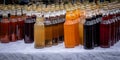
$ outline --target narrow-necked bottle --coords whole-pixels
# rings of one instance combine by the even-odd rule
[[[55,5],[52,5],[52,9],[51,12],[52,12],[50,16],[50,20],[52,21],[52,30],[53,40],[52,38],[53,42],[52,40],[53,45],[57,45],[58,43],[58,38],[59,40],[58,36],[59,37],[58,33],[59,35],[58,30],[58,24],[57,17],[58,19],[57,12],[58,9],[55,8]]]
[[[22,17],[22,14],[21,7],[18,7],[17,12],[17,16],[18,28],[17,27],[18,31],[17,29],[18,40],[22,40],[24,37],[24,21]]]
[[[34,41],[34,21],[31,17],[31,14],[30,9],[32,8],[28,7],[27,14],[24,27],[24,42],[27,43],[33,43]]]
[[[93,33],[93,26],[92,15],[91,11],[90,6],[86,6],[87,8],[86,12],[87,10],[86,16],[86,20],[84,24],[84,48],[87,49],[93,49],[94,47]]]
[[[84,39],[83,41],[84,37],[84,34],[83,33],[84,29],[83,28],[85,21],[85,16],[86,10],[85,12],[85,8],[82,4],[80,11],[80,19],[79,28],[79,32],[80,40],[80,44],[83,45]]]
[[[64,24],[64,37],[65,47],[68,48],[74,48],[75,46],[76,41],[75,30],[75,22],[73,22],[76,17],[75,18],[75,14],[73,14],[72,10],[68,9],[68,6],[66,6],[67,10],[66,15],[66,20]]]
[[[50,15],[51,11],[48,11],[48,10],[45,6],[44,9],[45,7],[44,12],[45,10],[44,15],[44,20],[45,32],[45,46],[47,47],[51,47],[52,45],[52,41],[53,37],[52,32],[52,21],[50,19]]]
[[[15,11],[15,7],[14,6],[10,7],[12,8],[10,14],[10,26],[11,24],[10,29],[10,38],[12,42],[16,41],[17,39],[17,17]]]
[[[41,11],[40,6],[37,11],[38,11],[36,15],[37,16],[36,23],[34,25],[34,38],[35,44],[35,48],[44,48],[45,46],[45,30],[44,23],[44,19],[42,15],[43,15]]]

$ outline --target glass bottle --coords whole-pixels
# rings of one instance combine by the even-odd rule
[[[75,25],[76,29],[75,33],[76,32],[75,36],[76,34],[76,45],[77,47],[80,43],[80,39],[79,32],[79,28],[80,16],[80,10],[76,4],[74,4],[74,11],[73,12],[76,16],[75,21],[76,23],[76,27]]]
[[[26,21],[25,19],[24,25],[25,23],[24,28],[24,42],[27,43],[33,43],[34,41],[34,19],[31,18],[31,12],[30,11],[31,7],[29,5],[27,12]]]
[[[109,13],[105,12],[103,14],[102,21],[100,25],[100,47],[105,48],[109,48],[110,46],[110,42],[111,44],[109,37],[110,39],[109,33],[110,35],[110,31],[109,27],[110,29],[109,25],[110,23],[108,19],[109,19],[108,14]]]
[[[17,21],[16,14],[14,6],[10,7],[12,8],[10,14],[10,26],[11,24],[10,29],[10,38],[12,42],[18,41],[17,40]]]
[[[66,11],[64,10],[64,6],[62,5],[60,5],[60,10],[59,15],[60,13],[59,22],[59,41],[60,43],[64,41],[64,26],[63,25],[65,21],[65,17]]]
[[[80,44],[83,45],[84,37],[83,39],[84,36],[83,31],[84,31],[83,27],[85,22],[85,16],[86,10],[85,12],[85,7],[82,5],[80,9],[80,19],[79,28],[79,32],[80,40]]]
[[[2,30],[1,30],[1,21],[3,17],[2,15],[3,13],[2,13],[2,10],[0,9],[0,40],[1,40],[1,34],[2,32],[1,32]],[[1,8],[1,7],[0,7]]]
[[[22,14],[21,7],[18,7],[17,10],[17,21],[18,25],[17,32],[18,40],[22,40],[24,37],[24,19],[22,18]]]
[[[37,16],[36,23],[34,24],[34,40],[35,40],[35,48],[44,48],[45,47],[45,27],[44,27],[44,18],[42,17],[42,14],[39,8],[38,11],[36,15]],[[40,8],[40,7],[39,7]]]
[[[86,20],[84,24],[84,48],[87,49],[93,49],[94,47],[94,41],[93,36],[94,38],[93,33],[94,32],[93,27],[94,26],[93,23],[92,15],[91,11],[90,6],[86,6],[87,8],[86,12],[87,11],[86,15],[87,13],[86,18]]]
[[[75,38],[76,40],[75,33],[75,22],[72,21],[76,18],[75,14],[73,14],[72,10],[68,9],[68,6],[66,6],[67,10],[66,15],[66,20],[64,24],[64,37],[65,47],[68,48],[74,48],[75,46],[76,41]]]
[[[4,11],[2,20],[1,21],[1,43],[9,43],[10,41],[10,21],[8,19],[8,14]]]
[[[45,11],[44,14],[44,20],[45,32],[45,46],[47,47],[51,47],[52,45],[52,41],[53,37],[52,32],[52,21],[49,19],[51,18],[50,15],[51,11],[48,11],[48,10],[45,6],[43,10]]]
[[[50,19],[52,22],[52,33],[53,37],[52,41],[53,39],[52,43],[53,45],[57,45],[58,43],[58,38],[59,40],[58,36],[59,37],[58,33],[59,35],[58,30],[58,22],[57,17],[58,19],[57,12],[58,8],[55,7],[55,5],[52,5],[52,9],[50,17]],[[55,10],[54,11],[54,9],[55,9]]]

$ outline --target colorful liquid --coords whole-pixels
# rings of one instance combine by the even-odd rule
[[[52,41],[53,37],[52,32],[52,27],[51,22],[50,19],[49,18],[45,18],[45,23],[46,22],[44,25],[45,25],[45,46],[48,47],[52,46],[52,43],[53,39]],[[47,23],[46,21],[49,21],[50,23]]]
[[[104,16],[102,19],[102,21],[100,25],[100,46],[103,48],[109,48],[110,46],[110,42],[111,44],[110,39],[110,24],[107,16]]]
[[[84,48],[87,49],[93,49],[94,47],[94,39],[93,38],[94,36],[93,31],[94,33],[93,28],[93,23],[92,21],[91,23],[92,19],[86,19],[86,21],[84,25]]]
[[[14,18],[10,18],[10,40],[13,42],[17,41],[17,20]]]
[[[25,20],[24,31],[24,39],[25,43],[33,43],[34,41],[34,20],[30,17],[29,17]]]
[[[1,43],[9,43],[10,41],[10,22],[7,18],[3,18],[1,22]]]
[[[34,36],[35,44],[35,48],[41,48],[45,47],[45,30],[44,23],[39,21],[36,21],[35,25],[34,23]],[[40,20],[40,18],[36,18],[39,20]]]

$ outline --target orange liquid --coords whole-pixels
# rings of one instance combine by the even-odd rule
[[[80,13],[79,14],[80,11],[79,10],[75,10],[73,11],[76,16],[75,20],[76,24],[75,23],[75,28],[76,32],[75,30],[76,35],[75,33],[76,37],[76,45],[77,47],[80,43],[79,30],[79,25],[80,15],[79,17]]]
[[[76,44],[76,35],[75,30],[76,32],[75,27],[76,29],[75,24],[73,21],[73,20],[75,16],[75,14],[70,13],[72,12],[67,12],[66,15],[66,20],[64,24],[64,33],[65,47],[68,48],[74,48]]]

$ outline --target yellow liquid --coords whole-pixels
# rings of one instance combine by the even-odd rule
[[[35,44],[35,48],[41,48],[45,47],[45,36],[44,25],[39,25],[35,24],[34,27],[34,36]]]
[[[35,44],[35,48],[41,48],[45,47],[45,31],[44,24],[42,23],[35,23],[34,26],[34,36]]]

